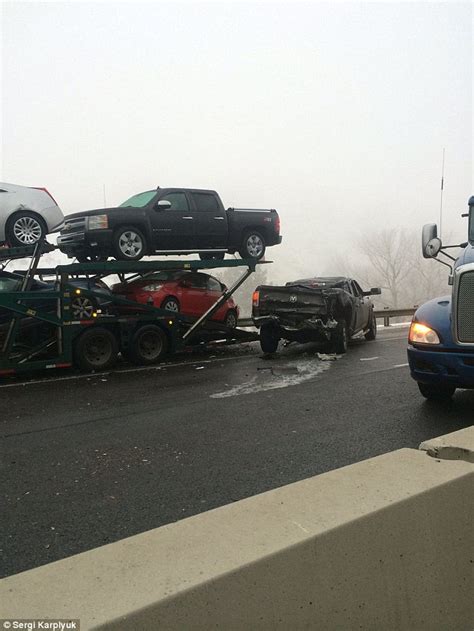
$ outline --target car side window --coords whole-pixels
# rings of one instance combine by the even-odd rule
[[[218,202],[215,196],[211,194],[203,193],[191,193],[197,211],[208,211],[215,212],[219,210]]]
[[[202,274],[197,273],[195,274],[190,274],[186,277],[190,282],[193,288],[202,289],[207,289],[207,278],[206,276]]]
[[[170,202],[171,206],[170,210],[181,212],[189,212],[189,207],[186,195],[184,193],[180,193],[170,193],[165,196],[160,199],[162,200],[166,200]]]
[[[215,292],[223,293],[222,292],[221,283],[216,279],[212,277],[208,278],[207,286],[208,290]]]

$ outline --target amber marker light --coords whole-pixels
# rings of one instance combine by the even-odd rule
[[[440,344],[440,340],[438,335],[436,331],[424,324],[417,322],[412,322],[409,333],[409,342],[413,344],[428,344],[433,345]]]
[[[254,307],[258,307],[259,305],[259,291],[257,290],[253,292],[252,299],[252,303]]]

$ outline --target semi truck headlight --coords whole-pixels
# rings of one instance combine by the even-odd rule
[[[105,215],[100,215],[90,216],[88,219],[88,230],[103,229],[108,229],[108,216],[104,214]]]
[[[436,331],[429,327],[425,325],[418,322],[412,322],[409,333],[409,343],[426,344],[434,345],[440,344],[440,340],[438,335]]]

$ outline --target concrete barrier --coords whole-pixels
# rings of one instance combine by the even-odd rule
[[[81,629],[236,630],[271,629],[370,630],[443,631],[472,630],[474,626],[473,597],[473,512],[474,466],[466,459],[438,459],[429,440],[420,451],[405,448],[257,496],[2,580],[0,591],[0,618],[81,618]],[[474,451],[474,428],[444,438],[444,443]]]

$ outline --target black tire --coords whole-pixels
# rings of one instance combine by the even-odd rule
[[[77,261],[80,263],[97,263],[106,262],[109,256],[97,254],[90,253],[92,254],[81,254],[76,256]]]
[[[349,336],[346,322],[343,320],[339,320],[337,326],[332,333],[331,342],[331,352],[338,354],[345,354],[348,349]]]
[[[11,247],[21,247],[33,245],[45,238],[47,233],[47,229],[43,219],[35,213],[27,210],[13,214],[8,220],[6,230],[6,235],[8,243]]]
[[[237,313],[235,310],[231,309],[227,312],[224,322],[225,326],[229,328],[233,329],[237,327],[238,319]]]
[[[72,299],[71,304],[71,310],[73,318],[78,320],[89,319],[93,318],[93,313],[97,311],[98,307],[98,304],[96,300],[92,298],[86,296],[78,295]]]
[[[223,260],[225,257],[225,252],[218,252],[214,253],[200,253],[198,257],[202,260]]]
[[[372,311],[370,325],[367,331],[364,336],[367,341],[372,341],[376,340],[377,330],[376,318]]]
[[[421,393],[426,399],[436,401],[450,401],[455,392],[456,388],[450,385],[427,384],[418,382],[418,387]]]
[[[178,300],[178,299],[172,296],[167,296],[162,302],[160,306],[161,309],[165,309],[170,311],[174,313],[179,313],[180,311],[180,304]]]
[[[118,351],[118,345],[117,340],[113,333],[106,328],[93,326],[87,329],[77,340],[75,345],[74,354],[75,364],[84,370],[90,371],[95,370],[104,370],[114,365],[117,359]]]
[[[245,233],[243,237],[241,246],[239,253],[242,259],[252,259],[259,260],[264,257],[266,246],[264,237],[257,231],[252,230]]]
[[[122,226],[116,230],[113,236],[113,243],[112,243],[114,254],[117,260],[133,261],[142,259],[141,258],[146,254],[147,248],[146,240],[142,232],[138,228],[131,226]]]
[[[260,332],[260,345],[263,353],[267,354],[271,354],[276,352],[278,348],[279,341],[280,339],[277,332],[276,327],[270,324],[266,324],[261,327]]]
[[[161,361],[166,354],[168,349],[168,340],[166,335],[162,329],[155,325],[144,325],[137,330],[133,336],[130,345],[124,355],[130,362],[140,365],[151,365]]]

